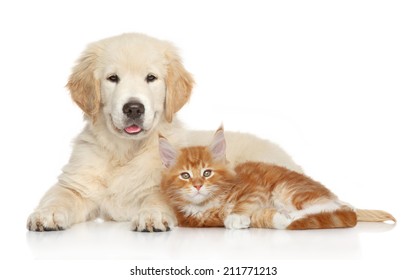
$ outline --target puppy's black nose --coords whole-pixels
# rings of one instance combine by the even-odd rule
[[[141,118],[144,114],[145,112],[145,108],[143,104],[136,102],[128,102],[130,103],[126,103],[123,107],[123,113],[129,118],[133,119],[137,119]]]

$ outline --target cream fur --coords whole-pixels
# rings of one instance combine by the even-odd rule
[[[158,145],[158,133],[163,135],[178,146],[189,144],[209,144],[212,138],[213,132],[185,131],[174,115],[182,107],[189,98],[193,84],[192,76],[185,70],[175,49],[170,43],[139,34],[125,34],[120,36],[109,38],[89,45],[74,68],[68,84],[73,99],[84,112],[87,125],[75,140],[71,157],[58,179],[57,183],[44,195],[35,211],[28,218],[27,226],[29,230],[40,231],[66,229],[73,225],[99,216],[116,221],[132,221],[132,229],[139,231],[164,231],[176,225],[176,221],[171,210],[164,202],[159,192],[160,175],[162,166],[159,156]],[[232,163],[251,160],[272,162],[299,171],[300,169],[283,150],[268,141],[259,139],[251,135],[236,133],[227,133],[227,157]],[[122,106],[131,99],[135,99],[145,104],[145,117],[142,133],[135,135],[129,135],[122,131],[126,126]],[[118,74],[120,82],[115,84],[106,79],[110,74]],[[151,72],[159,78],[152,83],[146,83],[145,78]]]

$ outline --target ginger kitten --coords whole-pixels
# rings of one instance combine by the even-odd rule
[[[173,208],[176,214],[179,226],[188,227],[223,227],[237,229],[253,227],[260,228],[293,229],[314,229],[354,227],[358,221],[377,221],[396,220],[390,214],[379,210],[356,210],[349,205],[341,201],[328,189],[321,184],[304,175],[279,166],[260,162],[247,162],[239,164],[233,169],[228,165],[225,154],[226,146],[223,129],[221,128],[215,133],[212,143],[208,146],[198,146],[188,147],[177,150],[162,135],[159,140],[160,156],[165,168],[161,182],[161,189],[168,202]]]

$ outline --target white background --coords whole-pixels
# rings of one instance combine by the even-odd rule
[[[400,264],[405,252],[405,214],[406,102],[406,9],[402,1],[222,1],[37,1],[9,1],[2,3],[0,13],[0,102],[1,142],[0,148],[1,178],[0,185],[2,274],[12,272],[17,277],[70,279],[82,275],[104,278],[130,278],[128,270],[136,264],[161,266],[190,264],[196,266],[253,264],[278,265],[280,269],[279,280],[297,276],[327,277],[333,279],[352,276],[395,279],[403,273]],[[69,159],[72,138],[83,128],[82,114],[71,100],[64,86],[75,61],[87,43],[124,32],[139,32],[170,41],[179,47],[185,66],[194,76],[197,83],[190,102],[178,115],[190,128],[215,130],[222,121],[226,129],[250,132],[279,144],[302,166],[307,174],[324,183],[343,199],[360,208],[385,209],[399,219],[396,226],[381,224],[360,225],[354,229],[298,232],[259,230],[231,232],[221,229],[185,230],[177,229],[169,233],[145,235],[128,231],[128,224],[93,222],[79,225],[61,233],[28,233],[25,228],[26,219],[43,194],[56,180],[61,168]],[[91,262],[71,261],[84,259],[112,260],[125,259],[121,262]],[[233,259],[246,261],[234,264]]]

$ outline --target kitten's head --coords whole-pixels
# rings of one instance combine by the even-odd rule
[[[193,204],[200,204],[206,202],[210,199],[223,192],[222,187],[229,184],[232,181],[234,173],[228,166],[225,153],[226,151],[226,144],[224,136],[224,132],[221,127],[215,134],[211,144],[208,146],[195,146],[183,148],[179,150],[175,149],[162,135],[159,140],[159,149],[162,162],[165,167],[162,178],[161,185],[161,189],[171,201],[177,200]]]

